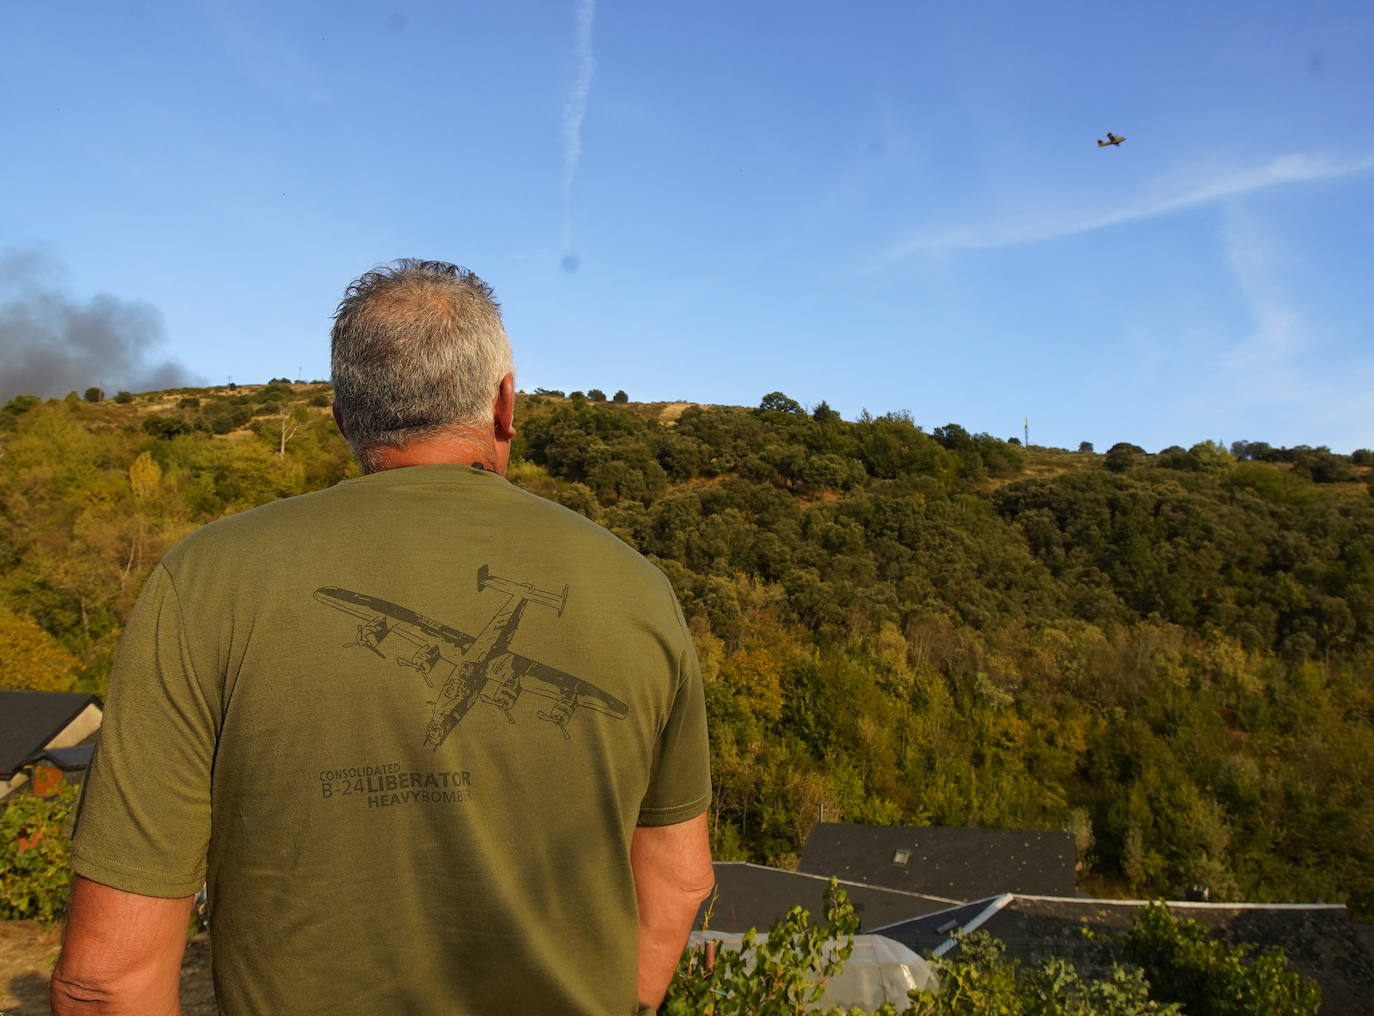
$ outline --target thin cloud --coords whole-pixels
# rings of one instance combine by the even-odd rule
[[[1218,351],[1209,364],[1210,379],[1204,386],[1213,398],[1220,392],[1225,412],[1252,418],[1260,410],[1273,413],[1279,422],[1289,414],[1297,412],[1307,433],[1279,440],[1323,443],[1350,451],[1368,432],[1368,389],[1374,374],[1374,360],[1347,350],[1337,353],[1323,324],[1304,309],[1287,282],[1292,256],[1257,216],[1235,207],[1227,208],[1223,239],[1226,263],[1250,320],[1241,336]],[[1288,421],[1282,425],[1291,433],[1294,424]],[[1271,435],[1260,433],[1253,436],[1273,440]]]
[[[1247,387],[1275,394],[1282,393],[1295,401],[1304,401],[1310,393],[1295,391],[1296,379],[1289,361],[1303,351],[1308,331],[1292,304],[1283,281],[1283,253],[1255,217],[1229,208],[1223,237],[1226,262],[1251,319],[1251,326],[1244,338],[1224,352],[1219,366],[1234,379],[1238,374],[1245,376]]]
[[[576,79],[566,102],[563,122],[564,138],[564,160],[562,186],[564,213],[563,247],[566,252],[571,245],[571,195],[582,152],[582,132],[587,110],[592,80],[596,64],[592,49],[592,35],[595,12],[595,0],[582,0],[578,12],[576,30],[576,52],[578,68]]]
[[[286,35],[272,18],[266,18],[257,24],[251,24],[249,15],[239,6],[227,3],[213,2],[206,5],[205,10],[219,31],[226,53],[244,76],[263,90],[284,103],[320,103],[329,98],[321,73]]]
[[[1086,214],[1049,221],[1036,221],[1007,224],[995,223],[913,235],[888,251],[888,260],[896,260],[921,252],[955,249],[993,249],[1082,234],[1132,222],[1149,219],[1286,184],[1315,182],[1362,174],[1374,168],[1374,157],[1345,162],[1304,155],[1285,155],[1260,166],[1224,172],[1199,182],[1164,179],[1155,183],[1150,192],[1125,207],[1098,214]]]

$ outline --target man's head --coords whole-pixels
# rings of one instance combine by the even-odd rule
[[[513,372],[511,349],[491,289],[473,273],[448,263],[403,259],[364,274],[349,287],[336,312],[332,335],[331,367],[336,420],[366,472],[383,468],[387,452],[447,434],[485,440],[491,437],[494,403],[503,387],[503,379]]]

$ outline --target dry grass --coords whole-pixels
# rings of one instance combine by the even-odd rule
[[[675,424],[682,414],[692,403],[678,402],[667,404],[660,412],[658,418],[659,422],[663,425],[668,426]]]

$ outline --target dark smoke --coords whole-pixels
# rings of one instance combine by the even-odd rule
[[[0,250],[0,401],[21,394],[56,397],[95,386],[111,394],[121,389],[138,392],[205,383],[172,360],[156,361],[152,351],[165,340],[161,313],[150,304],[98,294],[84,302],[67,294],[56,279],[60,272],[47,258],[33,251]]]

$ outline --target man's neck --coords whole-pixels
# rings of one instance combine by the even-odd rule
[[[412,466],[442,464],[459,464],[501,474],[505,472],[505,456],[500,455],[493,442],[485,442],[455,435],[441,435],[434,438],[414,442],[402,448],[384,447],[375,449],[372,457],[377,468],[372,471],[382,471]]]

